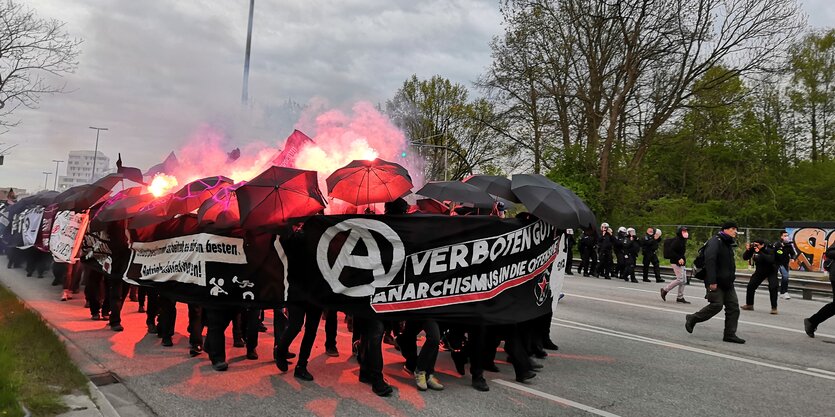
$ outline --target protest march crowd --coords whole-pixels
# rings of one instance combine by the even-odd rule
[[[272,356],[278,370],[287,373],[292,362],[294,377],[306,382],[315,379],[307,367],[321,321],[325,320],[325,354],[339,357],[336,339],[339,311],[352,335],[351,353],[360,365],[359,381],[368,384],[376,395],[387,396],[394,391],[383,376],[382,344],[394,345],[404,358],[404,370],[413,376],[418,390],[443,390],[435,365],[441,351],[449,351],[458,373],[465,376],[467,363],[475,390],[489,391],[484,372],[496,372],[497,349],[502,345],[518,382],[529,383],[544,366],[540,360],[558,348],[549,333],[565,275],[573,275],[574,230],[581,230],[578,273],[635,282],[638,254],[643,254],[643,281],[649,281],[650,268],[660,284],[658,250],[672,265],[676,278],[659,292],[662,299],[675,290],[677,303],[690,304],[685,298],[687,227],[679,227],[671,239],[661,240],[662,230],[650,228],[642,239],[634,229],[620,228],[616,235],[606,222],[598,229],[594,215],[575,194],[537,174],[505,177],[475,176],[464,181],[430,182],[414,194],[429,197],[410,204],[404,199],[413,187],[407,172],[396,164],[378,159],[354,162],[328,177],[328,194],[345,202],[326,204],[314,172],[274,166],[249,182],[236,184],[224,177],[207,177],[189,183],[178,191],[161,196],[147,194],[142,176],[125,167],[95,183],[58,193],[41,193],[16,201],[12,196],[0,209],[0,233],[9,268],[25,267],[27,276],[52,274],[64,301],[76,296],[82,288],[92,320],[104,320],[112,331],[124,331],[121,316],[126,300],[136,301],[146,315],[145,330],[161,339],[162,346],[172,347],[178,302],[188,304],[189,356],[207,355],[214,371],[227,371],[226,332],[231,323],[233,347],[246,349],[246,359],[258,360],[259,333],[266,331],[265,311],[273,315],[274,333]],[[734,287],[735,269],[733,248],[737,225],[729,221],[700,251],[693,263],[706,286],[709,305],[686,319],[687,331],[726,308],[725,342],[744,343],[735,333],[739,310]],[[774,245],[756,241],[744,253],[757,267],[751,281],[746,308],[753,308],[753,290],[768,279],[774,315],[778,290],[777,273],[785,270],[792,245],[783,237]],[[805,322],[807,333],[813,338],[816,326],[835,313],[831,303]],[[512,219],[504,215],[515,203],[524,205]],[[304,331],[296,354],[289,346]],[[826,254],[835,260],[835,246]],[[419,333],[425,335],[418,349]],[[125,187],[131,181],[142,185]]]

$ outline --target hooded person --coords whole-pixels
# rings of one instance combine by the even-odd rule
[[[652,265],[656,283],[666,282],[661,277],[658,257],[657,252],[660,242],[661,230],[651,227],[647,229],[647,233],[641,241],[643,260],[643,282],[652,282],[648,279],[650,267]]]
[[[685,226],[681,226],[677,229],[675,237],[665,242],[665,256],[670,263],[674,272],[676,278],[665,287],[660,290],[662,300],[666,301],[666,297],[669,292],[676,288],[678,289],[677,294],[676,303],[689,304],[691,303],[684,298],[684,287],[686,284],[686,247],[689,236],[689,232]]]

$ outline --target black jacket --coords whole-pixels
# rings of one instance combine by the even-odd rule
[[[612,250],[614,246],[615,239],[610,233],[605,233],[599,239],[597,243],[598,251],[599,254],[607,254],[611,255]]]
[[[775,250],[775,258],[777,266],[783,266],[788,268],[790,260],[795,259],[796,253],[792,244],[790,243],[784,243],[783,241],[775,242],[773,246]]]
[[[755,267],[755,274],[768,276],[777,275],[777,265],[775,261],[775,249],[769,246],[764,246],[759,252],[755,252],[753,245],[743,253],[743,260],[753,260]]]
[[[723,289],[729,289],[733,287],[733,283],[735,279],[735,271],[734,248],[736,244],[735,240],[721,232],[709,240],[705,249],[705,286],[716,284]]]
[[[641,241],[642,250],[644,255],[652,255],[656,253],[659,247],[659,243],[660,239],[656,239],[653,235],[645,235]]]
[[[614,253],[620,258],[623,253],[625,247],[629,241],[628,235],[619,233],[618,234],[613,243]]]
[[[669,260],[671,264],[677,265],[679,260],[684,259],[686,265],[686,247],[687,239],[683,238],[680,234],[674,238],[670,244],[670,251],[673,256],[667,260]]]
[[[628,239],[625,244],[623,253],[625,258],[623,258],[633,263],[637,260],[639,254],[641,249],[641,246],[639,242],[636,237],[635,239]]]

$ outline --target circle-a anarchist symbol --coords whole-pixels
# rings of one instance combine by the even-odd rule
[[[322,234],[317,247],[317,262],[321,273],[330,286],[334,293],[341,294],[352,297],[365,297],[373,295],[375,288],[383,287],[389,285],[401,269],[405,259],[405,251],[403,243],[397,233],[386,224],[380,221],[363,218],[354,218],[345,220],[329,228]],[[357,286],[347,287],[340,282],[340,276],[345,267],[349,267],[371,271],[374,279],[371,283]],[[392,245],[392,259],[390,269],[386,272],[380,248],[372,233],[378,233]],[[347,238],[339,251],[332,266],[328,258],[328,252],[334,237],[343,232],[348,232]],[[361,240],[367,249],[367,255],[359,255],[353,254],[355,248]]]

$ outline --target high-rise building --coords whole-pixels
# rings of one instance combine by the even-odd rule
[[[96,155],[94,151],[86,150],[78,150],[76,151],[70,151],[67,159],[65,176],[60,176],[58,182],[58,191],[63,191],[74,186],[90,183],[110,173],[111,171],[109,158],[99,151]],[[95,156],[95,174],[91,176],[93,169],[94,154]]]

